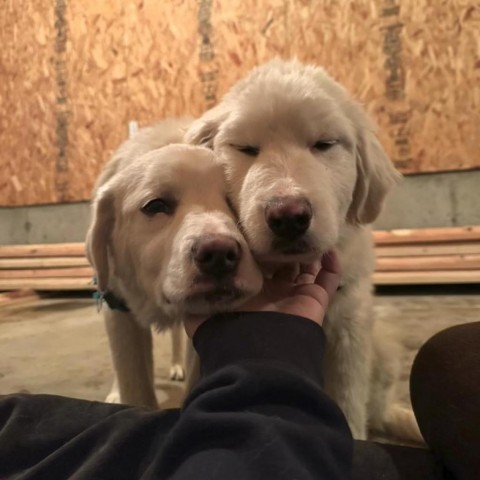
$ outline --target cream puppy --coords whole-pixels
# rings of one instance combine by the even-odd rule
[[[115,373],[115,382],[109,401],[156,407],[157,403],[154,390],[151,327],[162,330],[179,325],[186,315],[206,315],[234,308],[259,291],[262,284],[262,277],[236,224],[236,220],[226,199],[226,187],[223,170],[212,151],[202,147],[174,144],[158,148],[159,144],[176,137],[170,131],[178,132],[182,122],[170,120],[140,132],[120,148],[102,174],[95,190],[92,220],[87,237],[88,256],[95,269],[99,290],[113,302],[113,307],[124,306],[129,309],[105,308],[105,316]]]
[[[378,141],[373,124],[359,104],[321,68],[277,59],[256,68],[231,88],[219,104],[193,123],[186,133],[185,142],[211,147],[218,155],[224,166],[233,206],[253,254],[266,271],[275,265],[305,263],[317,260],[328,250],[334,248],[338,251],[342,267],[341,288],[330,307],[324,326],[327,336],[325,379],[327,390],[344,411],[354,436],[359,439],[366,439],[368,427],[390,430],[395,435],[418,439],[420,435],[411,411],[374,400],[390,398],[382,392],[392,389],[394,374],[372,375],[375,364],[373,341],[385,341],[375,326],[372,311],[372,274],[374,267],[374,254],[369,224],[377,218],[387,193],[396,183],[400,177]],[[397,370],[392,362],[382,362],[382,366]],[[385,354],[386,348],[374,349]]]

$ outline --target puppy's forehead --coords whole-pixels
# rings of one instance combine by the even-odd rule
[[[141,182],[143,186],[153,188],[170,185],[179,189],[183,185],[188,185],[201,186],[206,179],[210,184],[224,184],[223,170],[215,155],[211,150],[206,148],[186,145],[171,145],[154,151],[150,152],[139,159],[138,164],[141,176]]]
[[[252,85],[240,92],[238,100],[233,105],[233,113],[225,124],[225,132],[228,136],[230,128],[235,130],[234,135],[245,137],[246,142],[251,140],[254,144],[260,134],[263,138],[269,131],[273,134],[279,130],[308,137],[337,137],[349,139],[353,137],[353,130],[351,122],[343,108],[347,100],[342,91],[331,84],[331,80],[326,78],[316,79],[292,74],[288,75],[259,77]]]

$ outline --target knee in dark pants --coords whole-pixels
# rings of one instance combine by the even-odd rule
[[[480,398],[480,321],[449,328],[438,333],[425,343],[418,353],[413,365],[410,382],[411,400],[420,429],[429,446],[455,478],[468,480],[480,478]]]

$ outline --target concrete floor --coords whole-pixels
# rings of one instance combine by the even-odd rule
[[[41,299],[31,304],[0,308],[0,395],[15,392],[46,393],[103,401],[109,390],[112,377],[108,346],[101,315],[97,312],[93,301],[88,298]],[[405,404],[409,404],[408,379],[411,365],[418,348],[435,333],[451,325],[480,320],[480,296],[472,291],[470,293],[452,294],[451,292],[414,294],[408,292],[401,294],[384,294],[376,296],[375,313],[379,321],[394,323],[398,329],[403,345],[403,371],[397,390],[398,400]],[[159,401],[163,407],[177,406],[182,397],[183,385],[168,380],[170,343],[168,335],[157,335],[155,340],[156,384]]]
[[[94,302],[89,298],[64,298],[62,299],[44,299],[25,305],[0,308],[0,394],[17,392],[54,394],[91,400],[103,401],[110,390],[112,379],[112,370],[108,343],[101,314],[97,312]],[[156,334],[155,339],[155,375],[158,400],[163,408],[178,406],[183,394],[183,383],[171,382],[168,378],[171,345],[169,334]]]

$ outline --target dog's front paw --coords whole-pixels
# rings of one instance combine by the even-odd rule
[[[120,392],[115,390],[112,390],[107,396],[105,400],[106,403],[119,404],[121,403]]]
[[[170,379],[174,381],[183,381],[185,377],[185,373],[183,368],[181,365],[177,364],[173,364],[170,369]]]

